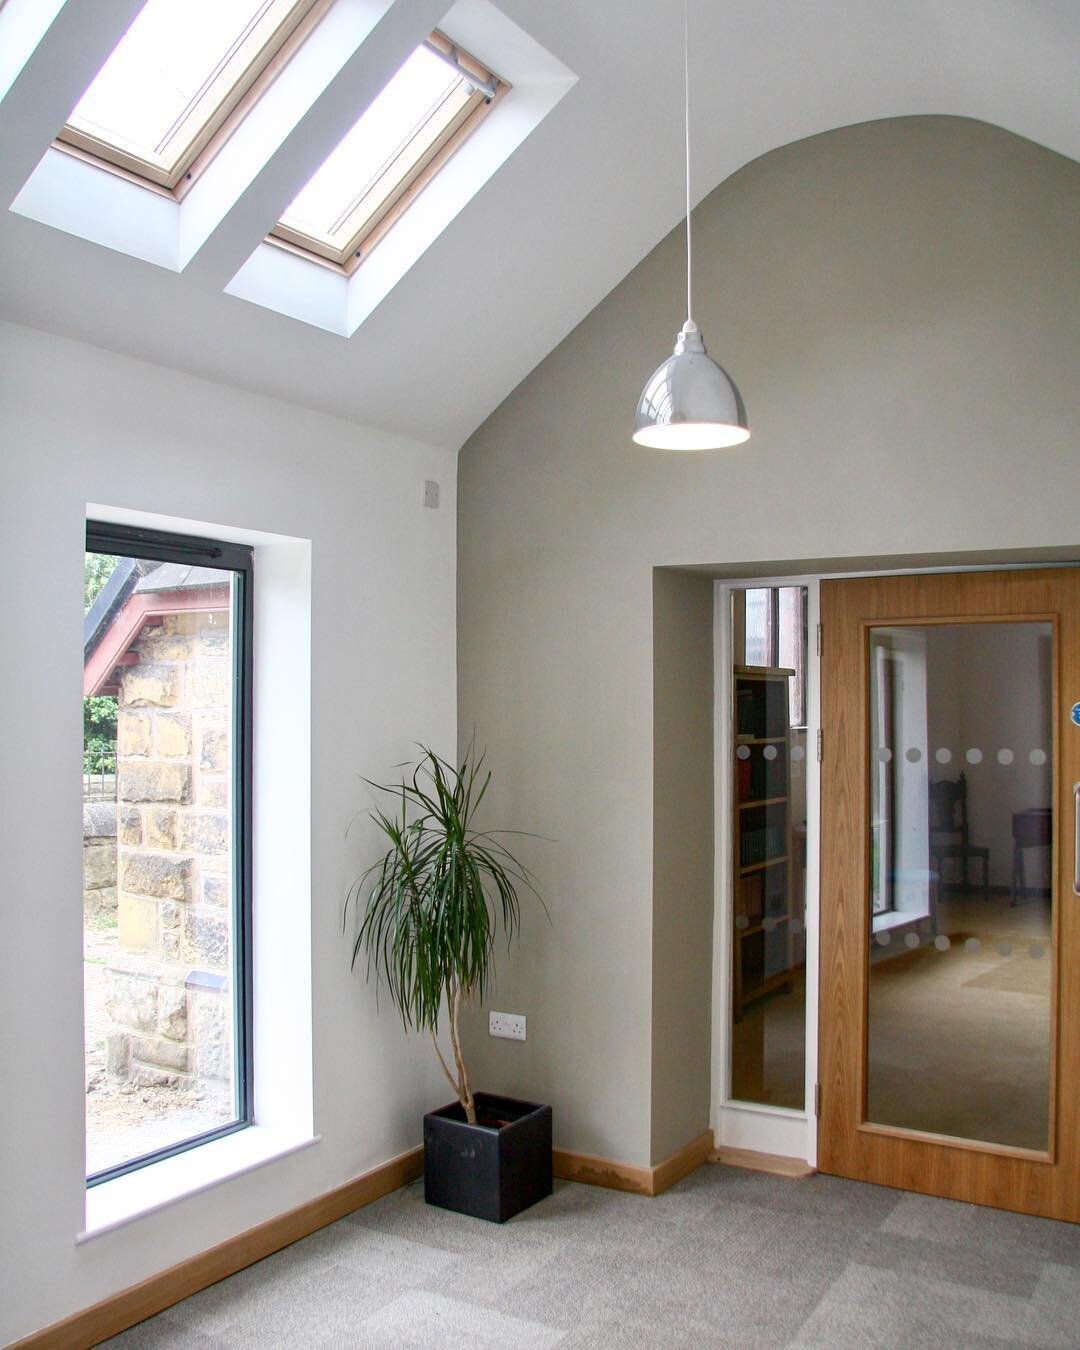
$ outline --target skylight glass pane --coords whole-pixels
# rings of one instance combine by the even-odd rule
[[[288,208],[280,221],[282,227],[333,248],[346,248],[368,220],[373,219],[477,97],[474,87],[425,47],[419,47],[389,82]]]
[[[294,0],[149,0],[72,113],[68,126],[170,174],[224,103],[228,100],[280,28],[300,8]]]

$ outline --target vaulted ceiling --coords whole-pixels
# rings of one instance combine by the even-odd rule
[[[450,0],[396,0],[376,29],[352,90],[336,89],[273,157],[202,251],[179,273],[145,263],[5,210],[0,215],[0,316],[455,449],[512,389],[682,217],[681,0],[498,0],[498,8],[578,76],[576,83],[349,339],[324,331],[225,293],[223,289],[305,180],[411,48],[436,26]],[[1080,160],[1080,11],[1072,0],[784,0],[692,0],[694,195],[696,201],[742,165],[782,144],[837,127],[878,118],[934,113],[980,118]],[[139,0],[67,0],[0,108],[0,191],[9,206],[139,5]]]

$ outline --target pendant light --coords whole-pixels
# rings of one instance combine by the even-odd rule
[[[633,441],[648,448],[679,451],[694,451],[731,447],[745,442],[750,434],[745,409],[739,391],[725,371],[708,356],[700,331],[692,318],[692,257],[691,228],[688,1],[684,0],[684,90],[686,178],[687,319],[675,342],[674,354],[661,364],[647,380],[637,404]]]

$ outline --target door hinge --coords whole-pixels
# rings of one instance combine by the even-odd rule
[[[823,626],[819,622],[816,627],[816,650],[819,657],[823,655]]]
[[[819,763],[823,761],[823,729],[819,728],[816,734],[816,756]]]
[[[814,1089],[814,1114],[816,1118],[821,1116],[821,1084],[816,1082]]]

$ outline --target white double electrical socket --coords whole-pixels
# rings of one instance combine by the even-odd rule
[[[526,1041],[526,1016],[522,1015],[491,1011],[489,1015],[489,1035],[494,1037]]]

